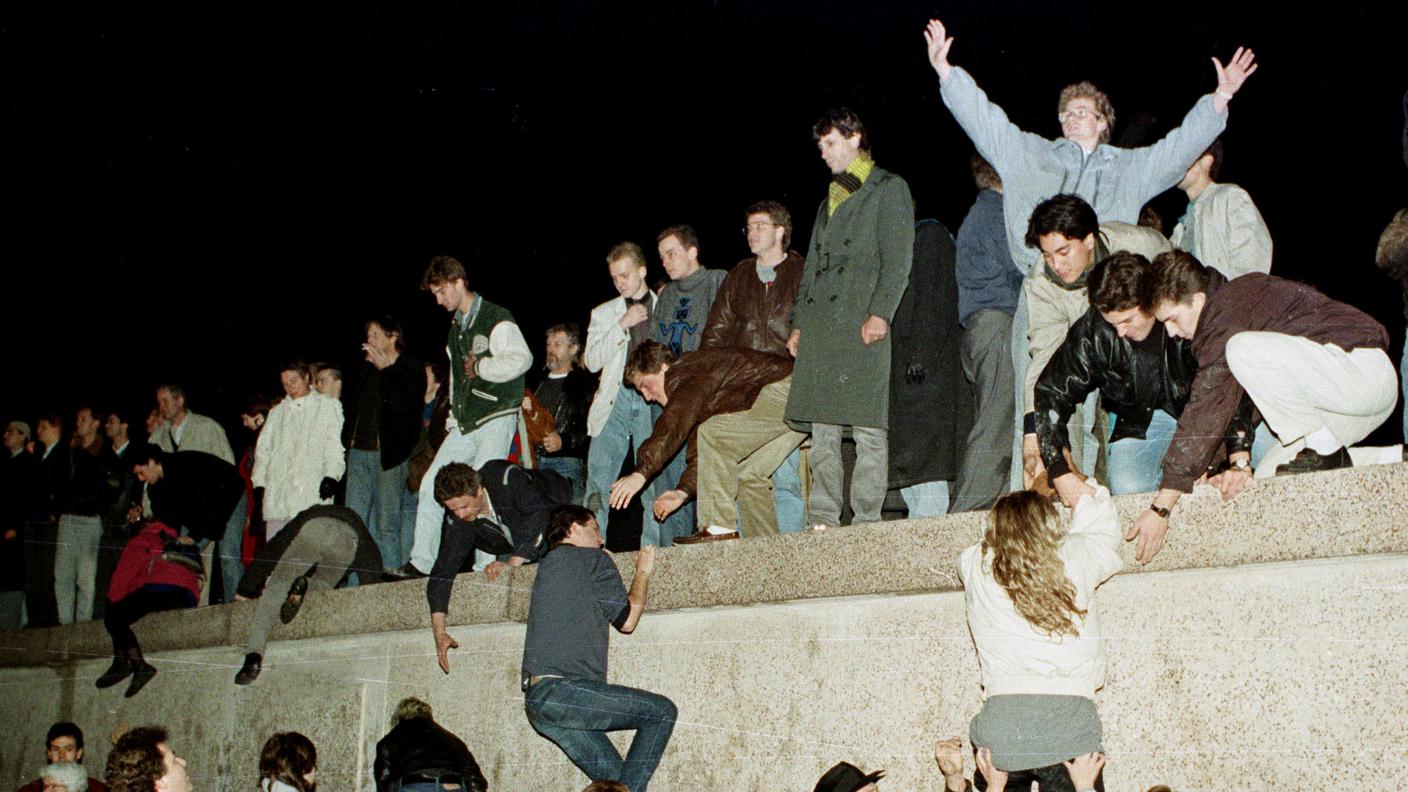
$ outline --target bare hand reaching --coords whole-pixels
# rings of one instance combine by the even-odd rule
[[[954,39],[946,34],[946,30],[942,22],[936,19],[930,19],[924,32],[924,36],[926,40],[929,60],[942,82],[947,79],[952,67],[948,60],[948,54],[952,46]]]
[[[1212,58],[1217,78],[1217,86],[1214,97],[1214,107],[1220,113],[1226,109],[1227,103],[1240,89],[1248,77],[1255,72],[1258,66],[1255,62],[1254,52],[1250,49],[1239,47],[1225,67],[1217,57]]]

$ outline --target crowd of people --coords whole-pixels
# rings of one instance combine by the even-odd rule
[[[1137,541],[1136,559],[1147,564],[1161,549],[1177,501],[1205,481],[1230,500],[1256,477],[1336,469],[1356,463],[1351,450],[1390,416],[1401,392],[1384,327],[1363,311],[1273,274],[1273,239],[1247,190],[1219,181],[1230,103],[1258,67],[1250,49],[1214,63],[1216,84],[1161,141],[1139,149],[1111,147],[1115,108],[1092,83],[1069,85],[1058,98],[1059,140],[1020,130],[950,55],[954,41],[937,19],[923,31],[943,102],[973,142],[972,173],[979,192],[955,239],[937,220],[917,220],[906,179],[877,165],[862,119],[845,108],[824,114],[812,131],[831,178],[803,253],[792,249],[793,216],[781,202],[759,201],[742,212],[750,256],[728,271],[702,266],[698,234],[687,224],[666,227],[654,241],[669,282],[652,289],[644,247],[626,240],[605,253],[606,270],[618,296],[592,309],[586,333],[567,321],[546,331],[542,371],[510,308],[487,300],[462,262],[444,255],[430,261],[421,285],[451,317],[444,360],[418,361],[406,353],[401,322],[387,315],[365,323],[364,368],[346,381],[337,368],[294,361],[281,367],[282,399],[250,398],[239,417],[253,439],[237,459],[221,423],[188,409],[181,384],[161,383],[148,416],[83,406],[74,415],[10,421],[5,431],[0,629],[102,618],[113,640],[113,663],[95,684],[137,694],[157,673],[144,659],[131,625],[151,612],[257,597],[238,685],[256,682],[274,620],[292,621],[310,590],[423,577],[439,667],[449,673],[451,589],[457,574],[537,564],[520,680],[529,723],[600,785],[644,792],[673,733],[676,705],[663,695],[607,683],[607,632],[631,633],[644,612],[656,549],[878,521],[894,489],[911,517],[990,509],[987,534],[958,559],[987,697],[970,730],[983,790],[1026,779],[1046,790],[1103,788],[1100,723],[1093,699],[1105,673],[1093,590],[1121,568],[1120,540]],[[378,789],[484,788],[482,775],[462,743],[430,722],[428,705],[408,699],[394,728],[435,766],[400,772],[396,741],[377,757]],[[183,772],[162,730],[136,729],[119,739],[107,767],[111,789],[151,789],[148,781]],[[266,789],[313,789],[317,754],[301,734],[274,735],[260,763]],[[640,501],[641,549],[628,587],[603,549],[614,512]],[[1380,237],[1376,263],[1408,286],[1408,209]],[[1189,201],[1170,237],[1141,211],[1152,198],[1175,186]],[[879,777],[843,763],[827,773],[817,790],[872,790]],[[1153,501],[1131,526],[1120,526],[1110,496],[1148,492]],[[623,758],[605,733],[637,730]],[[60,768],[61,788],[82,792],[76,775]],[[1066,528],[1053,499],[1072,509]]]

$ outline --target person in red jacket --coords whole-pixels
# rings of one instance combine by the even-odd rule
[[[156,668],[145,662],[131,625],[147,614],[160,611],[196,607],[201,589],[201,580],[196,570],[200,564],[190,539],[179,535],[177,530],[157,521],[148,521],[125,546],[108,588],[109,604],[104,617],[105,626],[112,639],[114,658],[111,667],[96,680],[96,688],[112,687],[130,675],[132,679],[124,696],[132,697],[144,687],[156,673]]]

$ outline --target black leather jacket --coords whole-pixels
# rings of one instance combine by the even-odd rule
[[[462,740],[427,717],[402,721],[378,742],[374,766],[374,773],[377,792],[388,792],[393,789],[396,782],[407,777],[440,778],[462,784],[471,792],[486,792],[487,783],[470,751]]]
[[[1037,433],[1043,462],[1052,479],[1069,471],[1061,451],[1070,445],[1066,422],[1092,390],[1100,390],[1103,409],[1119,416],[1108,442],[1144,437],[1156,408],[1178,419],[1187,403],[1198,367],[1188,340],[1170,338],[1158,321],[1146,339],[1137,343],[1118,336],[1117,330],[1092,306],[1070,329],[1039,378],[1034,391],[1034,412],[1028,418],[1026,430]],[[1245,398],[1227,434],[1228,453],[1251,449],[1253,417],[1251,400]]]
[[[562,447],[556,452],[540,452],[541,457],[572,457],[585,459],[590,441],[587,430],[587,415],[597,387],[596,377],[581,369],[573,367],[563,381],[563,397],[552,411],[556,430],[561,437]],[[544,373],[539,384],[548,378]]]

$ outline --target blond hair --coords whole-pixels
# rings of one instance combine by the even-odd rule
[[[1068,104],[1074,99],[1083,98],[1091,100],[1095,104],[1095,109],[1106,122],[1106,128],[1101,134],[1100,143],[1108,143],[1115,124],[1115,112],[1111,103],[1106,94],[1089,81],[1083,81],[1065,87],[1060,94],[1058,102],[1058,114],[1065,112]]]
[[[1079,632],[1074,617],[1084,617],[1086,612],[1075,605],[1075,591],[1058,553],[1059,544],[1063,535],[1055,509],[1048,500],[1031,491],[1020,491],[1001,498],[993,508],[990,524],[982,543],[983,554],[992,553],[991,572],[995,581],[1004,588],[1018,613],[1036,629],[1049,636],[1078,636]]]

